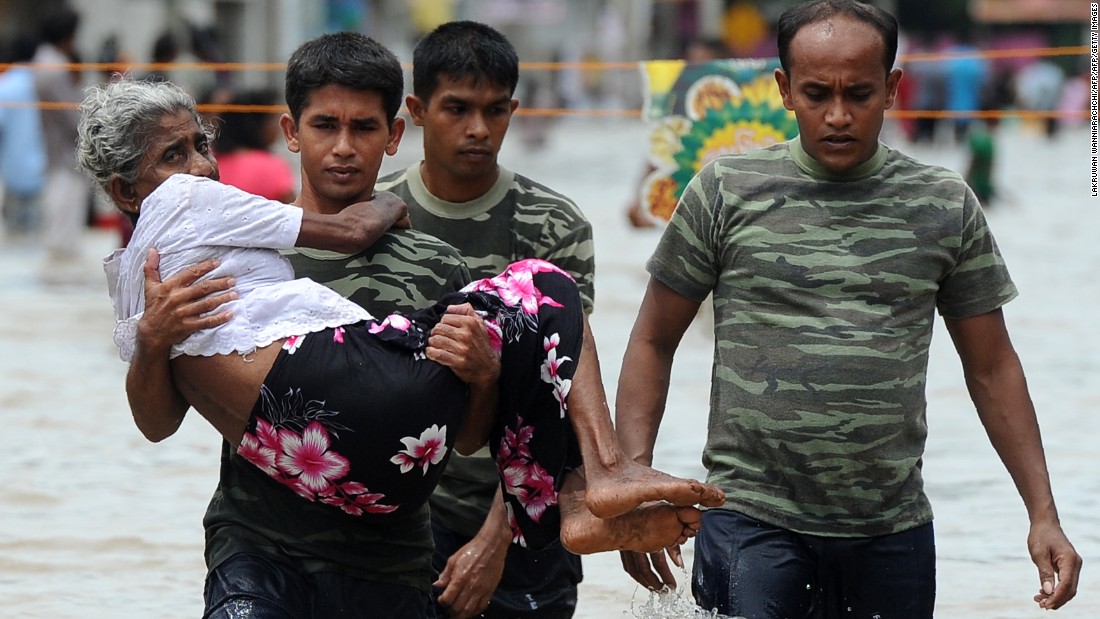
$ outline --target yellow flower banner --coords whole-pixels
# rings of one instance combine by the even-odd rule
[[[645,213],[659,223],[667,222],[688,182],[706,163],[721,155],[741,153],[787,140],[797,135],[797,127],[793,114],[785,109],[774,78],[774,70],[779,67],[778,59],[735,59],[689,64],[682,60],[641,62],[641,70],[647,86],[643,116],[651,125],[648,174],[641,185],[639,199]]]

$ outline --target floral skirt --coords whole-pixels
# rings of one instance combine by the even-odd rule
[[[559,538],[558,492],[563,473],[580,465],[579,449],[567,413],[566,401],[581,350],[583,327],[580,298],[572,278],[545,261],[529,260],[511,264],[500,276],[477,281],[421,311],[289,338],[265,381],[233,465],[255,466],[306,500],[325,504],[356,517],[399,517],[423,506],[438,482],[466,413],[467,387],[449,369],[424,357],[427,335],[449,306],[469,302],[484,319],[492,341],[501,354],[498,417],[490,438],[490,448],[497,462],[515,543],[539,548]]]

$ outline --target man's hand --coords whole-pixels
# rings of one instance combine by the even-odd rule
[[[446,609],[450,617],[464,619],[475,616],[484,611],[491,601],[492,594],[499,584],[504,570],[506,557],[512,538],[501,493],[498,489],[493,505],[477,535],[448,558],[447,564],[434,585],[443,589],[437,598],[438,603]]]
[[[146,308],[138,322],[134,356],[127,371],[126,392],[135,423],[148,440],[158,442],[170,436],[177,430],[189,407],[189,403],[175,386],[169,362],[171,346],[182,341],[198,330],[219,325],[230,319],[228,311],[207,315],[238,295],[229,289],[234,283],[232,278],[215,278],[199,282],[199,278],[211,272],[219,264],[213,259],[190,267],[162,282],[159,272],[159,255],[155,249],[149,249],[144,267]]]
[[[237,298],[237,293],[229,289],[236,283],[231,277],[212,278],[199,282],[200,278],[209,273],[219,265],[218,261],[212,259],[190,266],[167,280],[162,281],[159,272],[159,254],[156,249],[150,249],[144,266],[145,284],[145,310],[138,324],[137,344],[151,350],[167,350],[173,345],[182,341],[195,332],[223,324],[231,318],[230,312],[212,313],[222,305]]]
[[[684,566],[680,546],[669,546],[662,552],[644,553],[628,551],[620,552],[623,568],[635,581],[653,591],[660,591],[666,587],[672,590],[676,590],[677,584],[665,556],[665,552],[673,564],[683,570]]]
[[[1076,595],[1081,568],[1083,561],[1058,525],[1033,523],[1029,532],[1028,546],[1032,559],[1039,571],[1040,591],[1034,598],[1041,608],[1048,610],[1058,609],[1071,600]]]
[[[499,354],[493,349],[484,323],[469,304],[448,307],[447,312],[431,331],[425,353],[428,358],[452,369],[457,376],[466,383],[477,386],[495,388],[500,371]]]
[[[407,206],[401,198],[392,192],[377,190],[368,204],[384,213],[389,213],[388,217],[391,219],[393,228],[411,228],[411,221],[408,216],[407,211]]]

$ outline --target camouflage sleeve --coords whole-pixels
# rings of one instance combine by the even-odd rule
[[[595,295],[594,285],[595,257],[591,223],[583,219],[579,225],[575,225],[563,234],[554,234],[554,243],[547,243],[548,248],[541,257],[556,265],[572,275],[576,281],[586,314],[593,311]],[[555,224],[551,223],[546,229],[550,228]]]
[[[995,310],[1012,300],[1018,294],[978,201],[972,190],[960,181],[965,194],[963,203],[959,253],[956,265],[940,284],[937,300],[938,311],[945,317],[954,319],[975,316]]]
[[[719,178],[713,161],[701,170],[688,184],[653,254],[647,263],[647,269],[653,277],[687,299],[703,302],[716,284],[719,273],[715,257],[714,238],[714,214],[712,209],[718,189]]]

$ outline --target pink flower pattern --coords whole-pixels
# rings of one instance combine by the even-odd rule
[[[534,436],[534,427],[524,425],[521,417],[517,419],[516,428],[507,428],[501,441],[497,459],[501,476],[504,481],[505,491],[516,497],[530,519],[538,523],[549,506],[557,505],[558,497],[554,479],[533,457],[528,444]],[[524,546],[526,542],[518,541],[522,536],[513,516],[510,520],[512,524],[514,541]]]
[[[434,424],[422,432],[419,439],[411,436],[400,439],[406,447],[391,458],[391,462],[399,466],[402,473],[407,473],[417,466],[421,467],[422,473],[426,476],[430,465],[439,464],[447,453],[446,441],[447,429],[445,425],[441,428]]]
[[[335,506],[352,515],[391,513],[400,506],[379,503],[386,495],[370,492],[366,486],[358,482],[344,480],[350,469],[350,464],[345,457],[331,449],[332,442],[330,433],[323,423],[315,419],[309,422],[300,433],[289,427],[278,428],[260,416],[253,432],[246,432],[237,450],[238,454],[276,480],[311,502],[317,501]],[[280,404],[270,397],[264,397],[265,414],[270,408],[281,404],[281,408],[299,403],[296,394],[289,394]],[[309,402],[301,410],[316,415],[315,403]],[[287,410],[278,410],[279,418],[285,418]]]
[[[304,335],[296,335],[287,337],[283,344],[282,348],[288,351],[288,354],[294,354],[302,344],[306,336]]]
[[[555,307],[564,307],[549,296],[543,296],[533,282],[533,275],[542,272],[556,272],[568,276],[565,272],[548,262],[536,259],[528,259],[513,263],[501,274],[495,277],[475,281],[466,287],[465,291],[489,292],[498,295],[508,306],[520,306],[527,314],[537,314],[539,306],[548,305]]]
[[[386,495],[370,491],[363,483],[346,479],[351,469],[350,461],[332,448],[334,433],[342,427],[329,417],[338,414],[324,409],[323,402],[310,401],[303,409],[299,396],[291,392],[280,405],[268,394],[263,401],[278,407],[271,422],[259,417],[253,432],[246,432],[238,449],[240,455],[269,475],[307,499],[334,506],[351,515],[390,513],[401,506],[382,503]],[[544,294],[534,285],[533,276],[541,272],[567,273],[543,260],[525,260],[513,264],[500,276],[475,282],[464,290],[492,293],[518,312],[508,316],[484,316],[492,347],[499,352],[506,337],[512,338],[515,327],[536,328],[539,307],[562,307],[561,303]],[[517,417],[513,427],[505,428],[496,461],[507,493],[515,497],[529,519],[537,523],[558,500],[555,479],[533,456],[530,445],[534,436],[534,426],[524,425],[522,417]],[[426,476],[431,466],[442,464],[448,451],[445,426],[432,425],[422,431],[419,437],[408,436],[400,440],[404,446],[390,460],[404,474],[418,468]],[[567,355],[559,355],[560,335],[554,332],[543,340],[545,358],[540,369],[541,380],[552,387],[563,420],[572,380],[563,377],[563,366],[574,361]],[[370,333],[380,333],[388,327],[406,332],[413,326],[407,317],[395,314],[369,326]],[[526,546],[527,542],[518,522],[512,505],[508,503],[508,520],[513,532],[513,542]],[[305,336],[288,337],[283,347],[291,354],[298,350]],[[344,328],[333,329],[333,341],[344,344]],[[510,327],[510,323],[523,314],[531,316]]]
[[[558,332],[544,338],[544,351],[548,354],[541,367],[540,375],[543,382],[550,384],[554,390],[554,395],[559,404],[561,418],[564,419],[567,411],[567,397],[571,388],[571,379],[563,378],[560,374],[560,369],[563,364],[572,361],[570,357],[564,355],[559,358],[557,354],[557,349],[560,344],[560,337]]]
[[[373,334],[379,333],[388,327],[401,331],[408,331],[412,325],[411,321],[407,317],[397,314],[390,314],[381,323],[374,321],[369,328],[369,332]]]

